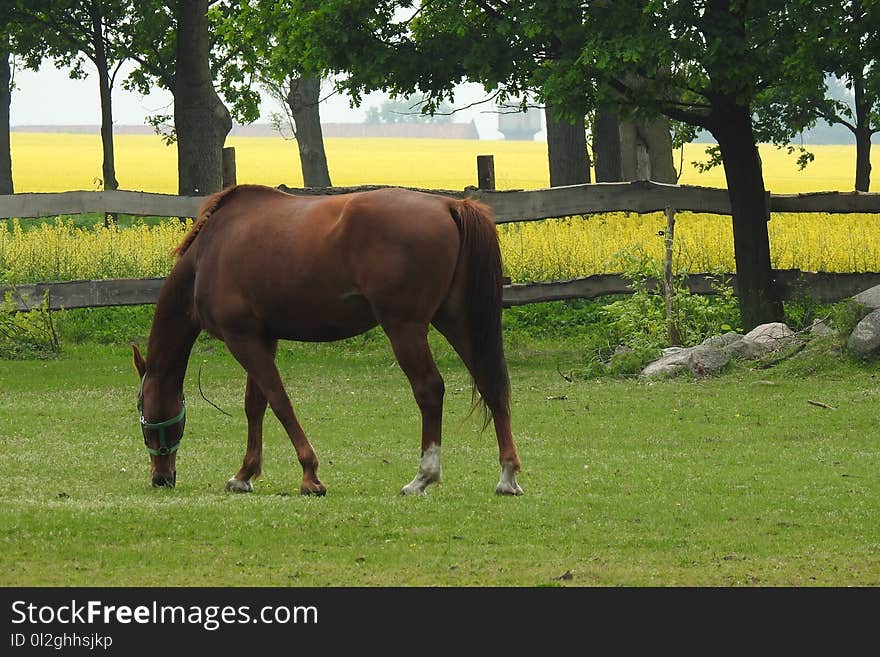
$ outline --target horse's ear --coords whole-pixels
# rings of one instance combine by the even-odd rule
[[[146,374],[146,362],[139,350],[136,344],[132,343],[133,354],[133,358],[134,366],[137,371],[139,376],[142,377]]]

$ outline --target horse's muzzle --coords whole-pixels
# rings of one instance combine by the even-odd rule
[[[176,471],[173,471],[165,473],[154,473],[152,476],[152,487],[168,487],[172,488],[175,487],[176,481]]]

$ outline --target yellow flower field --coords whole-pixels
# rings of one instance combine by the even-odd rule
[[[460,190],[476,183],[476,155],[494,154],[497,188],[527,188],[546,187],[549,183],[546,160],[546,144],[535,142],[517,142],[435,139],[368,139],[334,138],[325,142],[333,185],[388,184],[429,188]],[[43,192],[99,189],[101,172],[100,138],[92,135],[20,133],[12,133],[13,176],[16,192]],[[176,147],[164,145],[158,137],[139,135],[117,135],[115,139],[117,175],[121,189],[168,193],[177,193]],[[298,187],[302,182],[296,143],[280,138],[241,137],[227,139],[227,146],[236,147],[237,182]]]
[[[498,189],[523,189],[548,187],[546,144],[539,142],[426,139],[332,139],[325,140],[333,184],[340,186],[367,184],[387,184],[457,190],[476,183],[476,155],[494,154]],[[100,138],[96,135],[25,133],[13,132],[12,137],[13,176],[17,193],[100,189],[101,163]],[[798,171],[793,157],[769,145],[761,147],[767,189],[777,193],[842,190],[853,188],[854,146],[811,146],[817,159],[803,171]],[[164,145],[157,136],[119,135],[115,136],[117,175],[121,189],[171,193],[177,192],[176,147]],[[238,182],[298,186],[303,185],[295,142],[276,137],[239,137],[226,140],[236,151]],[[704,159],[705,144],[688,144],[684,151],[681,184],[725,187],[722,168],[700,174],[690,163]],[[875,149],[875,171],[880,170],[880,161]],[[675,153],[677,165],[681,154]]]
[[[498,189],[523,189],[547,187],[546,144],[535,142],[391,139],[327,139],[326,148],[334,185],[385,184],[459,190],[476,182],[476,155],[491,154],[495,156],[496,182]],[[165,275],[170,265],[169,253],[186,228],[174,219],[161,226],[83,230],[62,218],[37,230],[0,231],[0,279],[23,281]],[[663,215],[605,214],[500,226],[506,273],[516,282],[562,279],[621,270],[628,258],[641,256],[658,263],[663,258],[663,240],[658,234],[665,226]],[[776,215],[769,224],[774,267],[822,271],[880,271],[880,215]],[[100,141],[97,136],[12,133],[13,167],[16,190],[40,192],[100,188]],[[854,147],[812,146],[817,160],[801,173],[790,155],[766,145],[761,149],[767,189],[781,193],[851,189]],[[734,271],[732,233],[729,217],[680,213],[676,229],[676,268],[680,271]],[[167,193],[176,192],[176,150],[152,136],[119,135],[116,139],[117,176],[122,188]],[[236,150],[238,182],[302,186],[295,143],[278,138],[243,137],[227,140]],[[704,145],[691,144],[685,149],[683,184],[724,187],[724,175],[720,167],[702,175],[688,163],[703,158]]]

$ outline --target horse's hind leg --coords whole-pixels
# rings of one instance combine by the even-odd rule
[[[431,354],[427,339],[427,325],[419,322],[383,322],[382,326],[390,340],[399,365],[409,379],[414,396],[420,410],[422,418],[421,460],[418,472],[411,482],[402,488],[401,493],[406,495],[421,494],[429,484],[442,481],[440,456],[442,413],[444,390],[444,383]]]
[[[262,457],[262,438],[263,420],[268,401],[266,397],[251,375],[248,373],[245,395],[245,411],[248,422],[248,435],[247,450],[241,468],[235,476],[227,481],[226,490],[233,492],[253,492],[253,480],[259,477],[261,473]]]
[[[513,438],[509,410],[506,404],[501,404],[486,394],[489,388],[474,367],[467,327],[460,314],[454,315],[441,309],[432,322],[457,352],[473,377],[476,386],[486,402],[492,415],[499,451],[499,459],[501,467],[501,476],[496,488],[496,493],[502,495],[522,495],[523,491],[516,479],[516,474],[520,469],[520,461]],[[500,366],[507,367],[503,361]]]
[[[318,459],[310,443],[298,421],[274,361],[276,342],[250,337],[238,338],[225,336],[225,341],[230,351],[248,373],[249,377],[262,392],[267,402],[286,431],[294,447],[303,470],[303,477],[300,489],[301,494],[325,495],[326,489],[317,477]]]

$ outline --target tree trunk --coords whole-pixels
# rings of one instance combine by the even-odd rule
[[[596,110],[593,128],[593,150],[596,182],[622,182],[620,126],[618,114],[608,107],[600,107]]]
[[[673,184],[677,182],[677,178],[672,150],[672,142],[669,130],[669,120],[665,117],[659,117],[651,121],[638,123],[628,122],[620,122],[621,162],[622,180],[650,180],[658,182]]]
[[[298,147],[304,187],[331,187],[331,183],[321,128],[319,107],[320,79],[315,77],[296,78],[291,77],[289,81],[289,89],[287,100],[295,126],[295,135]]]
[[[622,180],[628,181],[652,179],[651,164],[648,149],[648,145],[641,133],[639,124],[629,121],[622,121],[619,126],[621,158],[621,168]]]
[[[661,116],[640,125],[640,133],[647,147],[647,154],[649,159],[651,175],[650,179],[657,182],[675,184],[679,178],[675,169],[671,134],[669,121],[667,117]]]
[[[713,112],[712,134],[718,142],[722,155],[731,205],[739,303],[744,327],[748,330],[763,323],[783,321],[783,307],[775,289],[770,257],[769,239],[767,225],[769,218],[768,196],[764,187],[761,162],[753,132],[749,107],[738,106],[732,100]]]
[[[10,56],[8,52],[0,50],[0,194],[12,194],[14,190],[12,176],[10,133],[11,78]]]
[[[178,150],[179,195],[206,195],[222,189],[222,148],[232,125],[230,114],[215,91],[209,58],[210,48],[207,11],[208,0],[178,0],[177,23],[177,55],[174,85],[174,116]]]
[[[98,71],[101,114],[101,134],[103,158],[102,166],[103,186],[104,190],[116,190],[119,185],[116,177],[113,138],[112,111],[112,97],[108,64],[103,33],[102,18],[96,5],[92,4],[89,9],[92,26],[92,38],[95,55],[94,62]]]
[[[858,131],[856,134],[856,166],[855,183],[854,190],[867,193],[870,189],[871,163],[871,130],[866,128]]]
[[[586,133],[582,120],[572,125],[563,118],[557,116],[549,104],[545,108],[547,131],[547,137],[550,185],[552,187],[587,183],[591,182],[589,157],[586,145]]]
[[[856,143],[856,158],[855,191],[868,192],[870,185],[871,164],[870,157],[872,132],[870,126],[870,102],[865,99],[864,80],[861,75],[852,76],[853,81],[854,99],[856,119],[856,129],[855,133]]]

